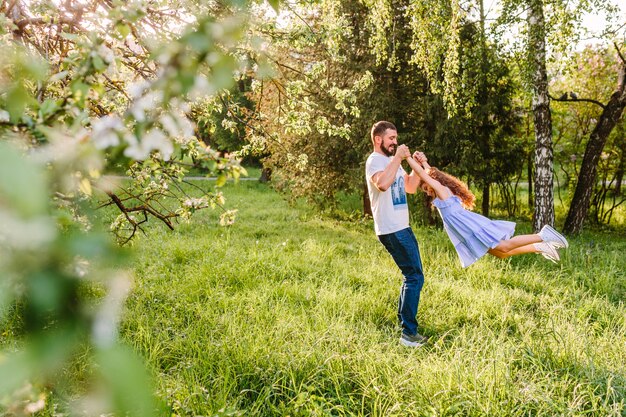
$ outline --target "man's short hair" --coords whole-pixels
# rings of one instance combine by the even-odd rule
[[[396,126],[392,123],[387,121],[378,121],[372,126],[371,135],[372,144],[374,144],[374,140],[375,136],[382,136],[387,129],[391,129],[397,131],[397,130]]]

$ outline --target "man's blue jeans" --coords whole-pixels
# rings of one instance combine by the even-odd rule
[[[401,288],[398,306],[398,317],[401,323],[404,333],[408,335],[415,335],[418,330],[417,313],[420,297],[420,293],[424,283],[423,269],[418,246],[417,241],[410,227],[394,233],[383,235],[379,235],[378,238],[390,254],[400,269],[404,277],[404,281]]]

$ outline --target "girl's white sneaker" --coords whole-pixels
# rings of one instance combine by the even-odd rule
[[[569,246],[567,241],[565,237],[549,225],[546,223],[538,234],[544,242],[550,242],[554,244],[558,248],[566,248]]]
[[[539,243],[535,243],[534,245],[541,255],[547,259],[555,263],[560,262],[560,257],[553,242],[541,242]]]

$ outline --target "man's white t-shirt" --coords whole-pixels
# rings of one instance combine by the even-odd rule
[[[409,216],[405,186],[405,177],[406,173],[402,166],[398,168],[395,181],[386,191],[382,192],[378,189],[372,181],[372,176],[376,173],[384,170],[391,161],[391,158],[377,152],[373,152],[368,158],[366,164],[366,179],[374,221],[376,235],[382,235],[396,232],[409,227]]]

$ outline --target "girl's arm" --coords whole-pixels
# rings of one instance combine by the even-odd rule
[[[438,181],[429,176],[421,164],[420,164],[412,158],[407,158],[407,161],[413,170],[418,174],[422,181],[429,185],[435,192],[437,196],[440,200],[444,200],[450,197],[451,195],[450,191]]]

